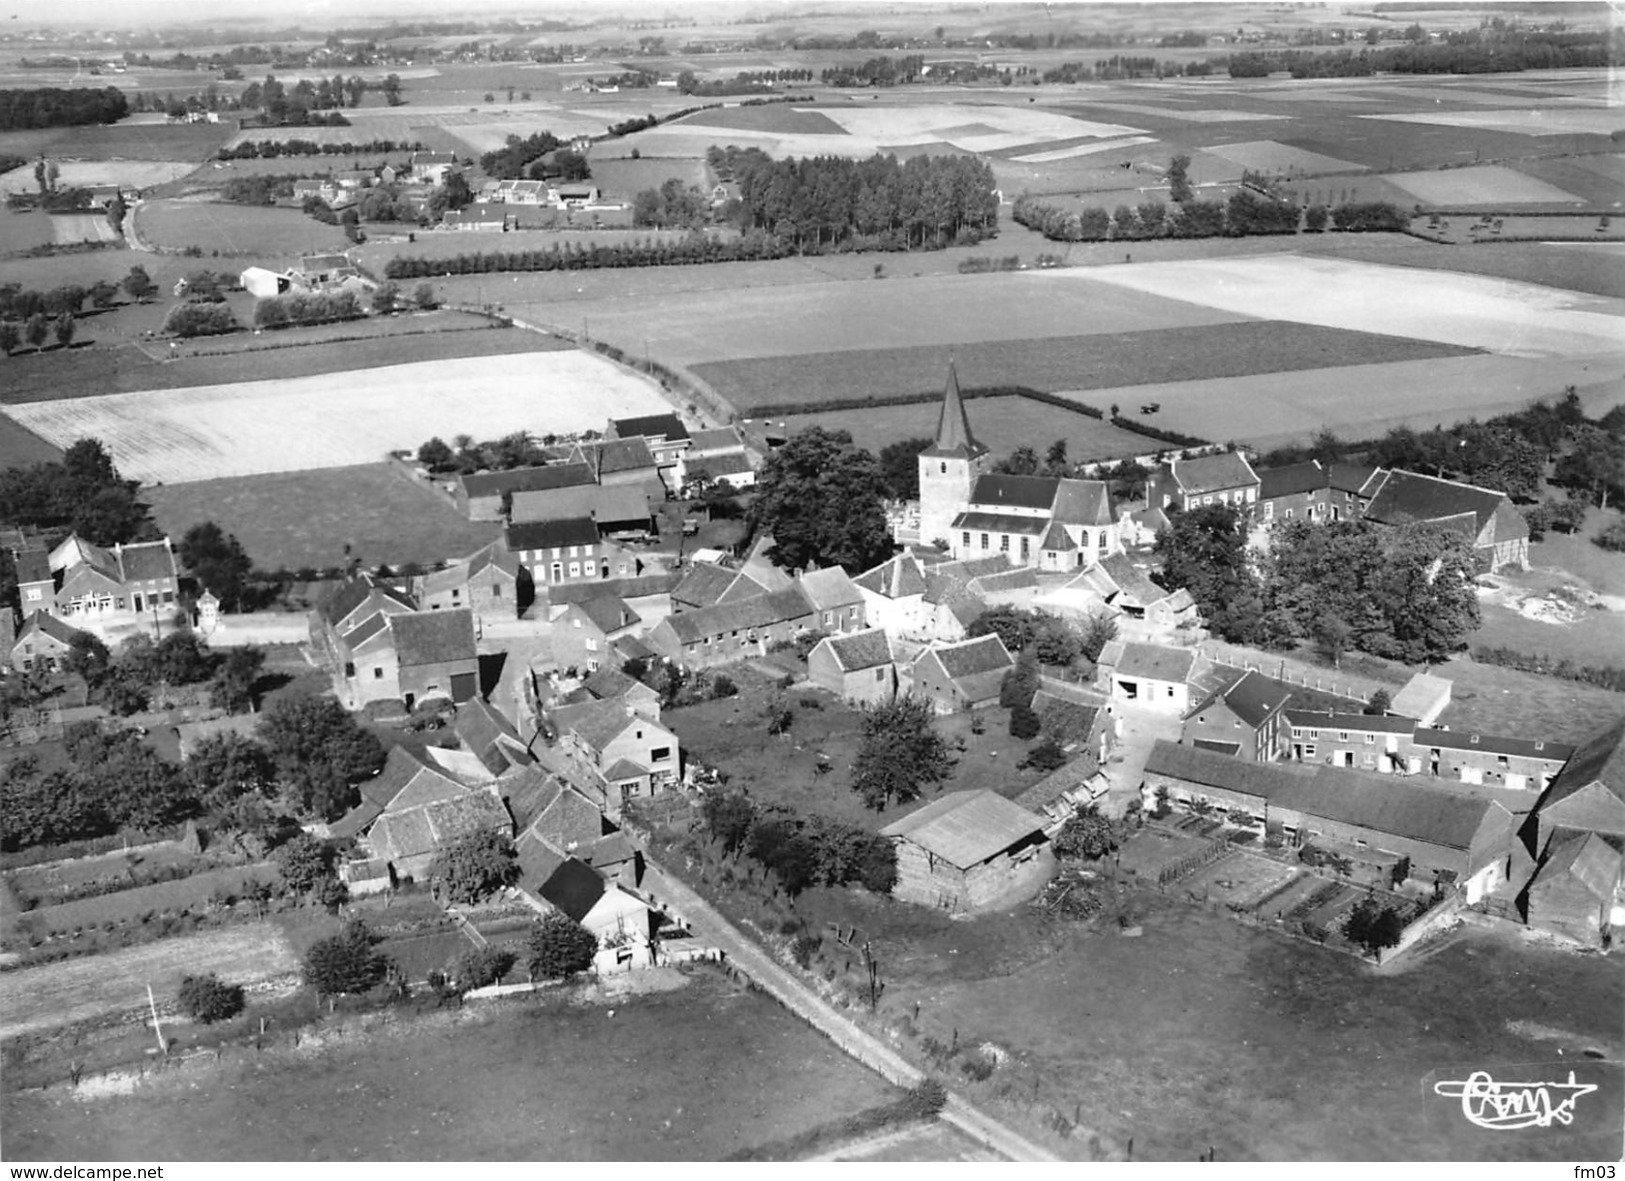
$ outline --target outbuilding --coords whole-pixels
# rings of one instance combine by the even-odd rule
[[[892,840],[897,852],[898,880],[893,894],[903,900],[957,912],[981,908],[1022,886],[1032,884],[1053,867],[1042,818],[986,789],[945,795],[882,829],[882,835]]]

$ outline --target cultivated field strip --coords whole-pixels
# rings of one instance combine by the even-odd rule
[[[374,463],[391,450],[414,449],[430,436],[490,438],[521,430],[544,434],[603,428],[607,418],[664,412],[671,408],[650,383],[594,355],[577,352],[545,352],[432,361],[317,376],[39,402],[9,408],[13,418],[61,448],[86,435],[102,439],[125,476],[145,482],[175,483],[222,477]]]

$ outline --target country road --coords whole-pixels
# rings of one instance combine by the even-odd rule
[[[735,927],[701,897],[649,859],[645,853],[647,869],[641,885],[647,897],[685,919],[704,942],[718,946],[733,963],[782,1004],[830,1037],[841,1049],[898,1086],[912,1087],[927,1077],[888,1046],[849,1020]],[[1008,1158],[1017,1161],[1055,1161],[1061,1159],[1051,1151],[1023,1137],[950,1091],[940,1118]]]

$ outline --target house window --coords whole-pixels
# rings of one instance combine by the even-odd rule
[[[641,740],[643,735],[642,729],[635,730],[635,735],[636,739]]]
[[[1313,743],[1304,745],[1303,751],[1305,758],[1313,759],[1316,754],[1316,747]]]
[[[451,597],[454,603],[460,598],[460,588],[453,588],[451,592]]]
[[[1349,733],[1346,731],[1340,731],[1338,736],[1340,741],[1348,741],[1349,737]]]
[[[971,533],[965,530],[962,534],[962,545],[967,548],[971,546]]]
[[[1025,562],[1029,559],[1030,551],[1030,538],[1023,536],[1020,541],[1020,555],[1023,562]]]
[[[884,668],[877,668],[875,671],[875,679],[878,683],[884,680]]]
[[[31,587],[27,589],[26,598],[30,601],[35,601],[40,600],[42,596],[39,588],[35,587]]]
[[[833,612],[825,611],[823,614],[823,621],[826,625],[832,623],[833,619]]]
[[[355,666],[353,662],[346,662],[344,666],[344,675],[348,678],[353,678],[355,675]]]
[[[372,671],[375,680],[382,679],[384,674],[382,667],[374,667]]]
[[[650,761],[656,763],[665,761],[669,759],[671,755],[671,751],[669,747],[662,747],[658,748],[652,748],[650,752]]]
[[[1000,552],[1008,552],[1010,539],[1008,534],[1001,534]]]
[[[1288,519],[1292,519],[1294,516],[1294,510],[1289,508],[1285,510],[1285,517]]]
[[[123,610],[125,606],[125,601],[122,596],[117,598],[116,603],[118,609]]]
[[[554,561],[551,566],[551,581],[557,583],[562,579],[562,566],[560,562]]]
[[[1370,733],[1364,734],[1364,742],[1367,744],[1374,744],[1374,735]]]
[[[569,562],[569,574],[572,578],[580,576],[580,562]]]
[[[580,629],[581,625],[581,620],[578,618],[572,618],[572,627],[576,629]]]
[[[945,461],[939,464],[939,474],[946,474],[947,468]]]
[[[980,536],[980,548],[985,551],[989,549],[989,535],[983,532]]]
[[[585,641],[585,647],[587,651],[594,652],[598,650],[597,645],[597,640],[589,636]]]
[[[1265,504],[1264,509],[1264,518],[1268,520],[1273,518],[1275,505],[1273,501]]]

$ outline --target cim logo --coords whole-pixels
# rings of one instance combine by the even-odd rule
[[[1619,1134],[1625,1126],[1625,1064],[1594,1059],[1578,1058],[1553,1062],[1481,1065],[1459,1070],[1437,1070],[1423,1080],[1423,1096],[1430,1123],[1443,1129],[1472,1128],[1497,1137],[1530,1137],[1546,1135],[1593,1136]]]

